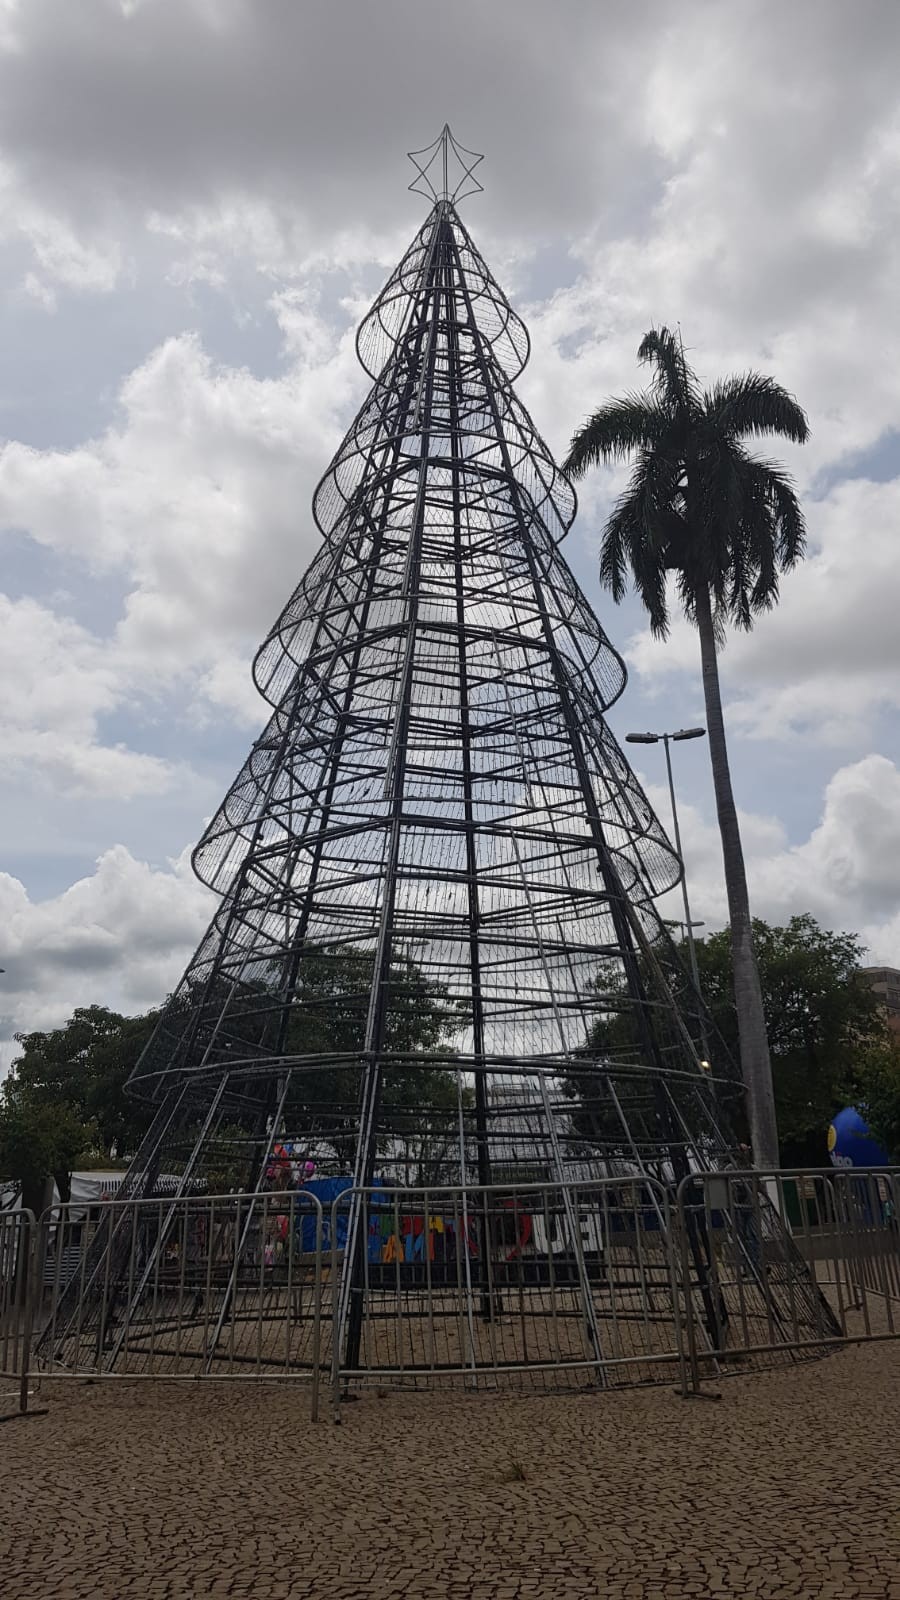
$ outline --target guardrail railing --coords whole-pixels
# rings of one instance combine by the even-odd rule
[[[900,1332],[900,1235],[897,1223],[900,1169],[830,1169],[702,1172],[686,1177],[677,1190],[677,1221],[684,1283],[691,1282],[689,1247],[692,1233],[701,1232],[708,1246],[704,1271],[694,1275],[694,1292],[686,1297],[686,1345],[690,1389],[696,1393],[704,1376],[720,1375],[753,1358],[780,1357],[787,1353],[799,1359],[836,1344],[894,1337]]]
[[[304,1191],[106,1201],[92,1212],[81,1205],[59,1205],[44,1214],[37,1225],[42,1266],[34,1313],[37,1335],[34,1358],[37,1369],[52,1377],[205,1379],[309,1379],[313,1414],[317,1410],[321,1357],[323,1219],[320,1199]]]
[[[653,1368],[682,1363],[681,1320],[673,1311],[679,1297],[668,1199],[662,1184],[641,1176],[582,1182],[348,1190],[334,1202],[329,1229],[333,1285],[333,1396],[337,1407],[341,1393],[354,1385],[387,1381],[415,1386],[453,1381],[488,1388],[527,1373],[545,1385],[562,1380],[608,1386],[626,1373],[630,1381],[648,1381]]]
[[[812,1355],[840,1345],[900,1336],[900,1168],[698,1171],[677,1186],[638,1175],[588,1181],[346,1189],[324,1215],[319,1197],[304,1190],[105,1201],[98,1206],[57,1205],[36,1221],[30,1212],[0,1212],[0,1379],[9,1402],[27,1410],[29,1384],[43,1378],[304,1380],[316,1417],[321,1373],[330,1369],[335,1417],[343,1394],[367,1384],[425,1387],[448,1383],[487,1389],[508,1385],[605,1387],[677,1377],[682,1394],[699,1393],[706,1378]]]
[[[0,1387],[0,1412],[7,1413],[13,1405],[24,1415],[28,1408],[32,1339],[32,1323],[35,1295],[35,1265],[34,1258],[35,1218],[30,1210],[0,1212]]]

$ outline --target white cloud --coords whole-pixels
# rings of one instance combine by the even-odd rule
[[[831,919],[831,926],[866,927],[878,941],[886,937],[892,924],[896,929],[900,900],[900,769],[881,755],[871,755],[836,772],[827,785],[821,820],[806,842],[759,863],[756,870],[762,897],[796,905],[803,896],[809,909]],[[894,946],[893,958],[900,965],[900,947]]]
[[[154,869],[121,846],[113,846],[98,860],[95,871],[52,899],[34,903],[19,880],[0,872],[0,924],[3,928],[2,1033],[9,1040],[13,1032],[60,1025],[76,1006],[100,1002],[133,1014],[158,1004],[175,985],[201,935],[212,910],[212,897],[194,879],[186,851],[164,869]],[[3,1046],[4,1066],[16,1054],[14,1045]]]
[[[105,744],[99,734],[99,718],[115,710],[135,687],[120,677],[113,651],[76,623],[28,599],[13,602],[0,593],[0,744],[3,750],[4,774],[58,787],[69,793],[100,794],[115,792],[125,801],[138,793],[155,793],[168,787],[174,775],[168,763],[152,755],[136,753],[120,745]]]
[[[792,846],[778,817],[739,813],[753,914],[777,923],[804,912],[811,912],[826,929],[861,932],[872,962],[882,961],[900,966],[900,767],[882,756],[873,754],[837,770],[826,785],[819,821],[804,841]],[[728,916],[718,829],[690,805],[679,805],[692,914],[712,928],[726,924]],[[668,819],[668,793],[651,785],[647,792],[660,815]],[[679,890],[666,899],[666,915],[683,916]]]
[[[891,325],[900,258],[897,153],[900,129],[891,57],[900,27],[900,12],[877,3],[850,9],[829,4],[780,6],[753,1],[712,12],[705,5],[681,6],[644,54],[645,74],[632,111],[646,146],[658,150],[657,180],[626,213],[611,220],[605,209],[575,248],[583,270],[532,317],[536,359],[524,384],[537,417],[556,418],[556,444],[608,393],[639,387],[645,376],[634,360],[641,334],[652,324],[680,322],[688,352],[702,377],[755,366],[775,373],[809,410],[813,436],[805,449],[777,449],[806,486],[822,467],[869,448],[896,420],[900,407],[898,364],[885,359],[884,330]],[[580,162],[579,179],[591,183]]]
[[[128,586],[122,614],[111,637],[103,643],[72,627],[52,644],[53,665],[58,671],[70,647],[76,651],[76,681],[92,681],[96,713],[142,690],[151,694],[180,685],[188,716],[194,695],[235,712],[243,719],[262,721],[263,709],[250,684],[246,655],[270,626],[321,541],[310,512],[311,493],[339,437],[338,415],[361,380],[348,335],[338,341],[314,309],[294,293],[280,297],[278,308],[292,352],[292,365],[282,378],[257,378],[248,371],[216,366],[193,334],[169,339],[126,379],[120,395],[122,418],[101,436],[72,451],[36,450],[11,440],[0,452],[0,526],[23,529],[38,543],[99,570],[116,570]],[[20,658],[26,685],[49,665],[24,648]],[[40,620],[45,631],[54,625],[48,612]],[[37,612],[19,613],[36,626]]]
[[[759,619],[750,635],[733,631],[720,658],[720,671],[729,696],[728,721],[733,736],[744,734],[757,739],[787,739],[799,736],[842,748],[867,739],[876,712],[900,707],[900,651],[897,620],[897,528],[900,523],[900,478],[882,484],[856,478],[839,484],[824,499],[807,503],[811,549],[806,561],[783,580],[780,605]],[[699,647],[695,630],[678,619],[667,642],[655,641],[646,629],[629,641],[628,661],[651,686],[675,672],[698,672]]]
[[[49,313],[55,312],[58,304],[56,292],[33,271],[28,271],[25,276],[22,283],[22,290],[25,295],[44,310]]]
[[[114,235],[94,229],[80,230],[57,210],[44,206],[30,193],[27,185],[9,162],[0,160],[0,243],[22,242],[27,246],[36,269],[27,272],[22,285],[26,293],[50,309],[55,307],[57,287],[81,293],[108,293],[115,288],[123,268],[122,248]]]

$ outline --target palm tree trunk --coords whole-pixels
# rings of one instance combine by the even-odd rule
[[[747,1094],[749,1126],[755,1164],[762,1168],[777,1167],[779,1156],[773,1085],[760,981],[754,948],[745,865],[729,768],[709,591],[701,587],[696,594],[696,615],[700,638],[703,684],[714,787],[722,846],[731,931],[734,987],[742,1072]]]

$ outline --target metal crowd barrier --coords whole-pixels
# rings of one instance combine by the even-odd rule
[[[900,1180],[899,1168],[699,1172],[684,1179],[678,1190],[677,1213],[683,1284],[693,1282],[693,1292],[685,1295],[688,1390],[698,1393],[703,1379],[788,1354],[797,1360],[845,1343],[894,1338],[900,1334],[900,1235],[897,1220]],[[700,1269],[690,1258],[692,1240],[701,1235],[707,1245]]]
[[[312,1419],[317,1416],[321,1356],[323,1219],[320,1199],[304,1190],[105,1202],[89,1211],[82,1205],[59,1205],[44,1213],[37,1227],[42,1265],[34,1309],[36,1371],[53,1378],[306,1380],[310,1383]]]
[[[0,1414],[8,1411],[10,1402],[14,1403],[20,1413],[26,1413],[28,1405],[32,1340],[32,1319],[34,1303],[34,1253],[35,1221],[32,1211],[23,1210],[16,1212],[0,1212],[0,1382],[4,1386],[0,1395]],[[16,1385],[7,1390],[6,1384]]]
[[[584,1182],[348,1190],[333,1203],[329,1231],[332,1265],[332,1381],[336,1420],[342,1395],[354,1386],[385,1383],[419,1387],[447,1381],[492,1388],[522,1378],[545,1387],[565,1382],[607,1387],[621,1381],[650,1381],[660,1367],[683,1366],[680,1317],[672,1314],[679,1295],[668,1200],[663,1185],[641,1176]]]
[[[677,1378],[682,1394],[700,1393],[705,1379],[820,1353],[841,1344],[900,1337],[900,1168],[700,1172],[685,1178],[675,1194],[660,1182],[637,1176],[583,1182],[347,1189],[324,1216],[319,1198],[305,1191],[104,1201],[100,1206],[56,1205],[36,1222],[31,1212],[0,1213],[0,1376],[21,1411],[27,1410],[29,1384],[43,1378],[306,1380],[316,1417],[321,1373],[330,1367],[335,1418],[344,1393],[361,1386],[604,1387]]]

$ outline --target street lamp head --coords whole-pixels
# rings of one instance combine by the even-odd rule
[[[660,734],[648,732],[644,733],[635,732],[626,734],[626,742],[641,744],[653,744],[670,739],[675,742],[704,737],[707,729],[700,727],[676,730],[670,734],[666,733]]]

